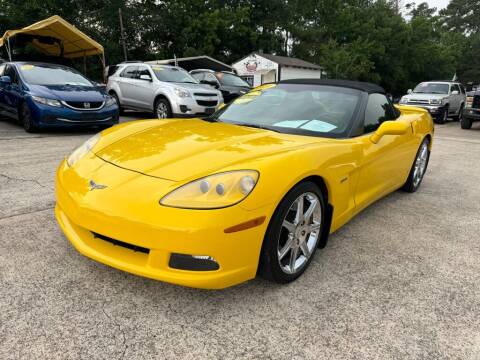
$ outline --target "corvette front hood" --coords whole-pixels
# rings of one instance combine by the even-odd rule
[[[242,169],[242,162],[261,158],[297,147],[304,146],[308,143],[318,141],[318,138],[277,133],[269,131],[224,123],[212,123],[197,119],[175,120],[160,121],[158,125],[122,138],[96,152],[97,156],[120,167],[152,176],[175,181],[182,181],[188,179],[193,179],[219,171],[226,168],[238,165],[237,169]]]

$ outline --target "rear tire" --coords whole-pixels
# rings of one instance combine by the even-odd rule
[[[417,191],[420,186],[422,182],[427,169],[430,155],[429,144],[429,139],[425,138],[422,142],[418,150],[410,172],[406,182],[403,186],[401,190],[412,193]]]
[[[464,129],[471,129],[472,125],[472,120],[468,118],[462,117],[461,122],[460,120],[461,128]]]
[[[266,279],[279,283],[287,283],[295,280],[307,269],[314,256],[321,239],[323,227],[325,226],[326,212],[325,200],[320,189],[313,182],[303,182],[298,184],[289,191],[277,207],[273,215],[267,230],[262,248],[259,267],[259,274]]]
[[[456,121],[461,121],[463,116],[463,113],[464,105],[462,104],[459,110],[459,113],[455,116],[452,118]]]
[[[32,118],[30,110],[26,102],[21,105],[20,115],[21,123],[26,132],[30,133],[34,133],[38,131],[38,127],[34,122]]]

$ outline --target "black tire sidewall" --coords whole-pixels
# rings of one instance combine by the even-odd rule
[[[312,182],[306,181],[298,184],[291,189],[284,197],[277,207],[271,219],[265,235],[260,262],[260,274],[267,279],[280,283],[287,283],[299,278],[309,266],[316,252],[318,245],[321,240],[321,232],[325,224],[326,208],[326,202],[320,189]],[[277,249],[278,245],[279,235],[282,225],[284,219],[293,202],[302,194],[307,192],[311,192],[316,194],[320,200],[320,204],[322,213],[321,225],[317,245],[314,249],[309,259],[300,271],[294,274],[288,274],[283,272],[278,261]]]
[[[472,123],[473,123],[471,119],[463,117],[461,120],[461,128],[464,129],[470,129],[472,127]]]
[[[21,121],[22,125],[26,132],[34,132],[37,130],[37,126],[34,123],[32,119],[30,110],[27,104],[23,103],[21,107]]]
[[[412,193],[417,191],[421,185],[423,181],[423,178],[428,168],[429,161],[430,157],[430,150],[428,150],[428,154],[427,161],[424,174],[421,179],[417,186],[414,186],[414,181],[413,177],[415,164],[419,155],[421,149],[424,143],[427,143],[427,148],[430,142],[428,138],[425,138],[420,145],[416,153],[408,178],[406,182],[402,188],[405,191],[410,192]]]

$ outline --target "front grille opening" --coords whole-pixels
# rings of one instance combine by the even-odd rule
[[[201,106],[205,106],[212,107],[217,105],[217,101],[216,100],[212,101],[201,100],[197,100],[197,104]]]
[[[219,269],[219,265],[215,259],[209,256],[199,256],[184,254],[172,253],[169,260],[169,267],[176,269],[194,271],[214,271]]]
[[[110,243],[117,246],[123,247],[136,252],[140,252],[145,254],[149,254],[150,250],[150,249],[135,245],[123,242],[94,232],[92,232],[92,233],[96,239],[97,238]]]

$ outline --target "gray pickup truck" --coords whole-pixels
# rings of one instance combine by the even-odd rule
[[[437,124],[444,124],[449,116],[456,120],[461,120],[466,101],[466,93],[465,89],[461,83],[453,81],[430,81],[420,83],[412,90],[408,90],[408,94],[402,97],[399,103],[402,105],[414,106],[423,108],[429,111],[432,117]]]

